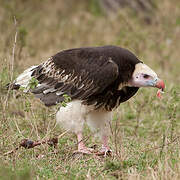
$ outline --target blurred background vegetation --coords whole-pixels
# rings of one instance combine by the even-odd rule
[[[97,178],[116,179],[136,179],[140,178],[159,179],[180,179],[179,143],[180,127],[179,105],[180,77],[179,73],[180,67],[180,0],[174,0],[173,1],[167,0],[158,1],[152,0],[85,0],[0,0],[0,156],[2,163],[0,170],[0,178],[19,179],[49,178],[54,179],[58,178],[63,179],[93,179]],[[121,106],[115,113],[115,117],[112,125],[116,133],[112,134],[111,143],[112,149],[117,153],[112,158],[108,158],[97,160],[90,157],[83,157],[76,159],[69,158],[76,146],[76,141],[73,134],[69,134],[60,139],[58,147],[59,151],[58,154],[51,149],[45,146],[32,150],[27,150],[21,149],[9,156],[3,154],[15,148],[23,138],[28,138],[36,140],[40,140],[63,133],[63,129],[56,127],[53,108],[47,109],[37,100],[30,95],[26,97],[20,93],[16,92],[7,92],[5,85],[13,79],[27,67],[40,63],[61,50],[70,48],[90,46],[110,45],[110,44],[127,48],[133,52],[144,62],[154,69],[166,83],[166,92],[162,101],[155,99],[155,90],[144,89],[140,90],[137,96]],[[144,150],[148,147],[152,148],[157,146],[161,147],[146,153]],[[92,146],[92,142],[90,137],[88,144]],[[91,133],[87,128],[85,134]],[[115,139],[118,134],[119,139]]]

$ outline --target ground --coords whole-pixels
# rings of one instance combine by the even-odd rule
[[[180,33],[180,4],[178,0],[171,1],[167,0],[156,2],[156,14],[152,15],[150,23],[145,22],[141,16],[137,16],[133,11],[126,9],[121,10],[117,15],[107,15],[102,12],[97,5],[96,1],[86,1],[80,0],[77,2],[71,0],[65,1],[49,0],[39,1],[25,1],[21,0],[13,1],[4,1],[0,0],[0,40],[1,44],[0,51],[0,179],[174,179],[180,179],[180,106],[179,102],[180,94],[180,78],[179,74],[180,62],[180,45],[179,41]],[[112,157],[77,156],[73,156],[72,152],[77,149],[77,143],[75,135],[70,133],[66,133],[62,128],[56,125],[55,118],[55,114],[57,107],[47,108],[40,102],[31,95],[25,95],[21,92],[6,91],[5,85],[13,79],[26,68],[32,65],[36,65],[45,60],[52,55],[63,49],[87,46],[107,45],[109,44],[116,45],[127,48],[136,54],[139,58],[157,72],[160,78],[164,80],[166,85],[166,89],[161,100],[156,97],[156,89],[145,88],[140,89],[136,96],[132,98],[127,102],[122,104],[114,113],[114,117],[111,126],[111,132],[110,145],[113,151]],[[40,141],[47,140],[58,136],[58,143],[56,148],[50,146],[45,144],[29,149],[21,148],[14,150],[21,142],[25,138],[35,141]],[[87,126],[84,133],[87,140],[86,142],[89,147],[96,145],[99,149],[100,144],[98,139],[93,137]],[[12,151],[12,153],[6,153]]]

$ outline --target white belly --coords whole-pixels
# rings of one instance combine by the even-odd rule
[[[66,107],[60,107],[59,111],[57,112],[56,117],[57,122],[67,130],[69,130],[76,133],[82,131],[83,129],[84,122],[87,121],[88,125],[93,129],[104,127],[107,121],[111,120],[111,112],[102,111],[98,111],[94,110],[93,106],[91,106],[83,105],[80,100],[75,100],[69,103],[68,103]]]
[[[66,130],[69,130],[75,132],[81,131],[83,126],[84,122],[86,119],[87,114],[92,110],[89,106],[82,105],[81,102],[82,101],[76,100],[69,103],[68,103],[66,107],[60,107],[59,111],[57,112],[56,117],[57,122],[61,124]]]

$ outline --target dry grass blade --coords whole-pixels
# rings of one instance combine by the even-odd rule
[[[18,36],[17,27],[17,23],[15,15],[14,17],[14,22],[16,31],[15,29],[15,31],[14,42],[12,52],[11,62],[9,63],[11,64],[10,68],[11,66],[10,71],[10,87],[9,85],[8,90],[6,98],[4,104],[4,111],[5,111],[7,106],[9,95],[11,89],[11,85],[13,80],[14,68],[15,54],[16,45],[17,41],[17,34]]]
[[[151,151],[158,149],[163,148],[170,145],[171,144],[172,144],[177,141],[180,137],[180,136],[178,136],[169,142],[165,144],[163,143],[164,144],[160,146],[156,146],[152,148],[147,148],[142,151],[142,152],[146,152]]]

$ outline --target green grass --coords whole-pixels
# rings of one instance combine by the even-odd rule
[[[156,4],[157,8],[157,12],[152,18],[152,23],[149,25],[145,24],[142,20],[126,9],[121,10],[117,16],[108,17],[102,13],[97,5],[97,1],[90,2],[81,0],[77,3],[74,1],[27,1],[17,0],[15,4],[14,1],[0,1],[1,4],[0,9],[1,14],[0,23],[1,42],[0,53],[0,173],[0,179],[97,179],[180,179],[180,102],[180,78],[179,74],[180,62],[180,46],[178,37],[180,32],[179,19],[180,6],[178,1],[173,2],[165,0],[163,4],[159,2]],[[65,134],[59,138],[58,147],[54,148],[44,144],[31,149],[20,148],[11,154],[5,156],[5,153],[14,149],[18,146],[22,139],[27,138],[35,141],[47,139],[61,135],[64,131],[61,127],[57,126],[55,120],[55,115],[56,107],[47,108],[31,95],[24,95],[21,91],[17,92],[13,91],[8,92],[4,86],[11,80],[11,74],[13,79],[26,68],[32,65],[38,64],[62,49],[86,46],[106,45],[107,44],[113,44],[128,48],[132,51],[143,61],[155,70],[160,77],[166,82],[166,89],[161,100],[157,99],[155,89],[149,88],[140,89],[136,96],[132,98],[128,102],[121,104],[119,108],[114,112],[114,118],[112,122],[112,131],[110,139],[110,145],[114,153],[112,157],[105,157],[96,158],[92,156],[73,156],[72,153],[77,147],[77,143],[75,135],[70,133]],[[84,133],[88,140],[86,142],[89,147],[95,144],[100,148],[100,143],[98,139],[90,135],[94,134],[86,127]],[[14,43],[14,38],[16,30],[18,32],[15,50],[14,73],[11,72],[12,54],[12,50]],[[13,20],[14,15],[17,20],[17,24],[16,29]]]

